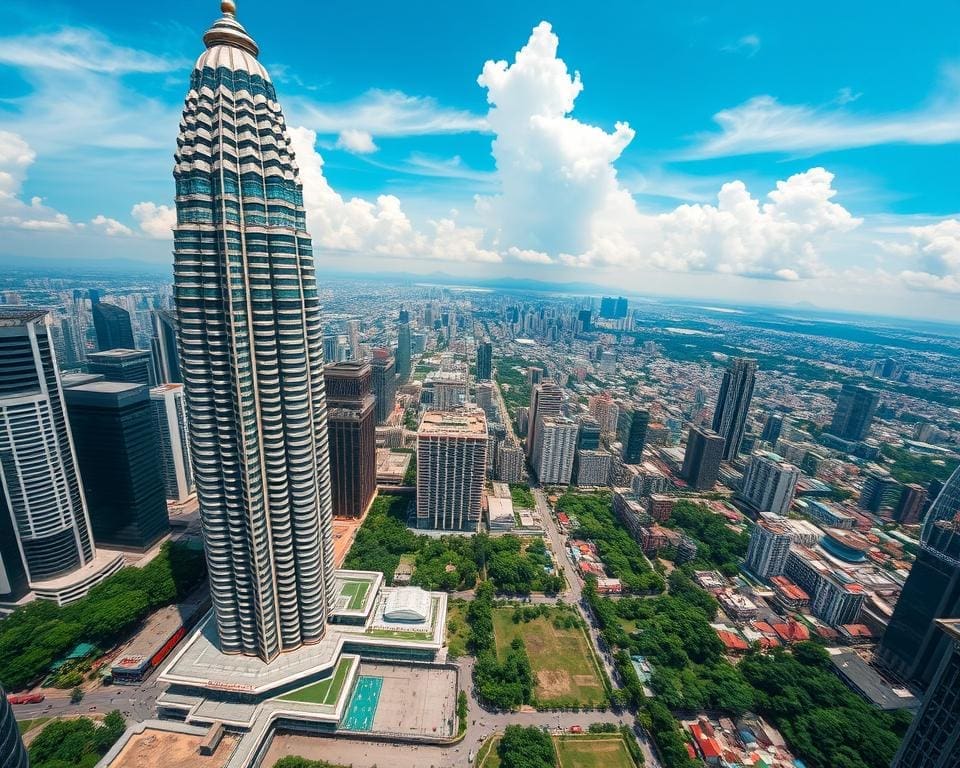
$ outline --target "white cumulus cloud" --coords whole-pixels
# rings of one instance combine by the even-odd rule
[[[133,206],[131,214],[138,223],[141,230],[150,237],[161,239],[167,239],[172,238],[172,230],[176,222],[176,211],[172,206],[158,205],[152,202],[140,202]]]
[[[934,224],[905,228],[905,240],[880,243],[888,252],[906,261],[909,268],[900,272],[900,278],[909,289],[960,294],[960,219],[950,218]]]
[[[376,152],[378,148],[369,132],[353,129],[346,129],[341,131],[337,141],[337,147],[358,154],[367,154]]]
[[[41,197],[33,196],[28,203],[20,197],[23,183],[26,178],[28,169],[36,159],[36,154],[25,139],[18,134],[10,131],[0,130],[0,228],[7,228],[31,230],[67,230],[74,227],[68,216],[45,205]]]
[[[131,236],[135,233],[128,227],[115,219],[100,214],[90,221],[92,225],[100,228],[109,236]]]

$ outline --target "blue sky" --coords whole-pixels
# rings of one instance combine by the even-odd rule
[[[239,0],[238,18],[261,45],[261,60],[271,72],[297,146],[320,267],[578,280],[668,294],[815,304],[940,317],[960,317],[960,4],[941,3],[639,3],[285,3]],[[39,3],[6,0],[0,17],[0,255],[169,261],[172,190],[171,167],[180,109],[202,33],[219,14],[216,1]]]

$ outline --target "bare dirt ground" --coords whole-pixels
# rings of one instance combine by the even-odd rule
[[[134,736],[111,764],[109,768],[223,768],[236,745],[236,738],[225,734],[215,753],[208,757],[200,756],[197,749],[204,737],[147,729],[141,734]]]

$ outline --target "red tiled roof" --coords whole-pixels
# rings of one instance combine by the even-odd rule
[[[803,625],[795,621],[791,621],[786,623],[779,623],[773,624],[773,629],[783,641],[789,643],[809,640],[810,635],[808,629]]]
[[[732,651],[737,650],[746,651],[750,647],[746,640],[739,636],[729,631],[716,629],[716,631],[719,638],[726,648]]]

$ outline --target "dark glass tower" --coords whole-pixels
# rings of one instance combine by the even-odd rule
[[[625,464],[636,464],[641,461],[649,422],[649,411],[642,409],[634,409],[629,415],[626,421],[624,433],[621,437],[623,448],[622,457]]]
[[[17,722],[14,717],[11,705],[7,702],[7,695],[1,686],[0,689],[0,768],[29,768],[28,755],[20,734]]]
[[[720,464],[724,447],[724,441],[721,436],[710,430],[691,426],[689,431],[682,469],[682,475],[695,490],[709,490],[713,488],[718,478]]]
[[[722,459],[730,462],[738,456],[745,429],[746,422],[754,387],[757,368],[756,360],[745,358],[735,358],[730,361],[727,369],[724,373],[713,419],[712,429],[725,440]]]
[[[88,355],[88,369],[90,373],[101,374],[109,381],[137,384],[152,386],[155,382],[153,376],[153,366],[150,352],[146,350],[122,349],[113,349]]]
[[[411,374],[411,344],[410,327],[409,322],[401,319],[398,330],[398,343],[396,357],[396,372],[401,382],[407,381]],[[401,310],[401,317],[405,316],[405,311]]]
[[[483,341],[477,346],[477,352],[476,377],[477,381],[484,381],[492,379],[492,343],[489,341]]]
[[[154,310],[151,314],[152,331],[151,346],[154,365],[156,370],[155,379],[157,384],[179,383],[182,381],[176,335],[176,319],[174,313],[163,310]]]
[[[354,518],[362,516],[376,493],[376,444],[375,399],[371,391],[372,370],[369,364],[355,362],[343,362],[326,366],[325,375],[328,411],[328,427],[330,447],[330,465],[333,515]]]
[[[96,301],[92,305],[92,314],[99,350],[103,351],[120,348],[125,349],[135,349],[130,314],[121,307]]]
[[[935,673],[920,710],[915,717],[890,768],[957,768],[960,764],[960,621],[954,620],[937,621],[937,631],[941,633],[946,646],[943,658]]]
[[[64,393],[85,496],[88,504],[95,541],[100,545],[142,551],[156,543],[169,529],[159,441],[148,388],[143,385],[102,381],[68,388]]]
[[[844,440],[854,442],[862,440],[867,436],[871,423],[879,402],[879,397],[878,393],[864,386],[845,383],[842,387],[839,395],[836,409],[828,432]]]
[[[960,618],[960,468],[958,468],[945,485],[928,512],[924,524],[919,551],[877,651],[878,660],[893,673],[924,688],[929,685],[950,645],[937,629],[934,620]]]
[[[205,48],[193,69],[181,119],[174,166],[177,218],[174,230],[174,294],[193,463],[212,596],[221,650],[271,660],[281,653],[324,639],[329,600],[334,588],[334,560],[320,300],[298,169],[274,85],[258,58],[259,48],[236,19],[234,2],[222,0],[223,14],[204,35]]]
[[[396,378],[394,364],[394,359],[386,349],[380,348],[372,351],[371,359],[372,377],[372,389],[376,400],[375,411],[375,420],[378,425],[385,424],[394,408],[396,397]]]

